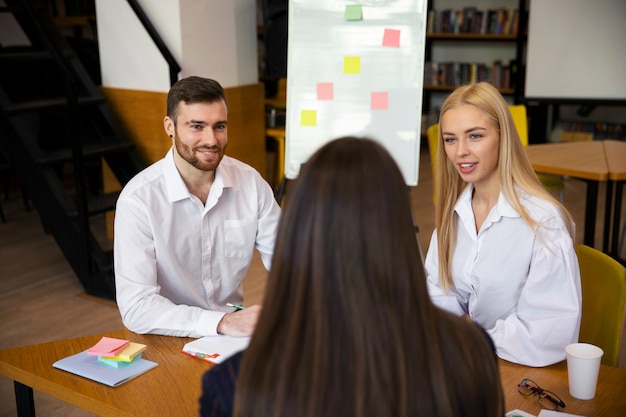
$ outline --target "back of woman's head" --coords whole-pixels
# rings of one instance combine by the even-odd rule
[[[287,198],[279,228],[265,302],[272,305],[272,313],[265,311],[262,318],[271,317],[282,326],[291,325],[304,336],[316,340],[330,336],[336,341],[344,337],[349,344],[365,343],[374,334],[366,332],[382,326],[386,320],[400,321],[400,314],[429,304],[413,221],[408,188],[396,163],[383,146],[368,138],[346,137],[330,142],[318,150],[302,168],[293,191]]]
[[[445,395],[444,359],[439,344],[437,312],[429,299],[411,211],[408,188],[396,163],[383,146],[370,139],[349,137],[330,142],[318,150],[303,167],[293,190],[288,194],[280,223],[262,312],[250,345],[244,356],[237,390],[235,416],[297,416],[344,415],[373,416],[387,415],[402,416],[416,415],[416,410],[432,415],[450,400]]]
[[[301,287],[292,288],[290,299],[299,304],[293,297],[300,297],[309,304],[319,303],[316,308],[324,309],[319,314],[328,314],[329,309],[343,310],[372,304],[374,297],[392,297],[391,292],[409,283],[397,280],[397,274],[414,277],[418,252],[416,235],[413,227],[408,188],[396,163],[383,146],[370,139],[350,137],[330,142],[313,155],[301,170],[294,192],[287,199],[275,249],[276,281],[284,280],[295,284],[294,276],[312,286],[305,290]],[[346,301],[350,301],[351,306],[345,306]]]

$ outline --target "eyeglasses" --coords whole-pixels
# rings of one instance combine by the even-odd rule
[[[528,379],[523,379],[519,385],[518,383],[518,389],[519,393],[526,396],[530,396],[535,394],[539,395],[538,402],[543,408],[550,410],[556,410],[560,407],[565,409],[565,403],[555,394],[553,392],[544,390],[540,387],[533,381]]]

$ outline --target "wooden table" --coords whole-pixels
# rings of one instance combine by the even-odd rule
[[[555,393],[563,400],[566,406],[562,411],[572,414],[589,417],[602,416],[610,417],[621,416],[626,416],[626,370],[601,364],[595,398],[591,400],[580,400],[573,398],[569,393],[566,361],[548,367],[538,368],[533,368],[515,364],[500,359],[500,370],[502,383],[505,396],[505,407],[506,411],[517,409],[536,415],[541,411],[537,396],[522,396],[518,391],[517,385],[525,378],[532,380],[542,388]]]
[[[193,339],[150,335],[140,335],[127,331],[110,333],[105,335],[145,344],[149,347],[143,354],[143,358],[159,363],[157,367],[122,385],[114,388],[53,368],[52,364],[57,360],[82,351],[94,345],[103,335],[97,335],[5,350],[0,351],[0,374],[15,380],[16,397],[19,416],[32,416],[34,410],[32,389],[45,393],[100,416],[197,416],[199,412],[199,398],[201,390],[201,376],[212,365],[179,352],[184,344]]]
[[[182,345],[192,339],[151,335],[140,335],[127,331],[104,334],[108,336],[126,339],[149,345],[143,356],[160,364],[156,368],[118,387],[114,388],[53,368],[52,364],[57,360],[85,350],[96,343],[104,335],[97,335],[4,350],[0,352],[0,373],[14,380],[19,416],[34,416],[33,389],[40,391],[101,416],[198,416],[198,401],[201,391],[201,376],[211,365],[180,353]],[[506,401],[506,410],[520,409],[537,415],[540,410],[536,397],[524,397],[517,392],[517,384],[524,378],[532,379],[542,387],[559,395],[566,404],[565,412],[589,416],[615,416],[626,415],[626,370],[601,365],[596,398],[586,402],[569,397],[566,366],[564,362],[546,368],[530,368],[500,360],[500,369]]]
[[[585,181],[587,185],[584,226],[583,243],[591,247],[595,247],[595,228],[599,182],[606,182],[609,178],[609,169],[605,153],[603,141],[589,141],[587,142],[569,142],[531,145],[525,147],[526,151],[534,170],[541,173],[572,177]],[[609,205],[604,209],[610,213],[611,206]]]

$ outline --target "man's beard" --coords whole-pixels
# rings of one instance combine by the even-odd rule
[[[194,167],[199,170],[206,171],[214,171],[221,161],[224,155],[224,149],[219,148],[218,146],[206,147],[205,146],[194,148],[182,142],[177,134],[175,134],[174,144],[177,151],[181,158]],[[196,151],[203,150],[216,151],[217,153],[216,157],[210,161],[201,160],[196,156]]]

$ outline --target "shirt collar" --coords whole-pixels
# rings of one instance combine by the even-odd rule
[[[500,192],[497,203],[492,209],[488,217],[493,221],[496,222],[502,217],[520,217],[520,215],[507,200],[504,196],[502,192]],[[473,213],[471,203],[471,199],[474,187],[470,182],[465,188],[458,199],[454,209],[462,218],[464,214],[472,213],[472,219],[473,217]],[[522,192],[518,188],[517,192]]]

